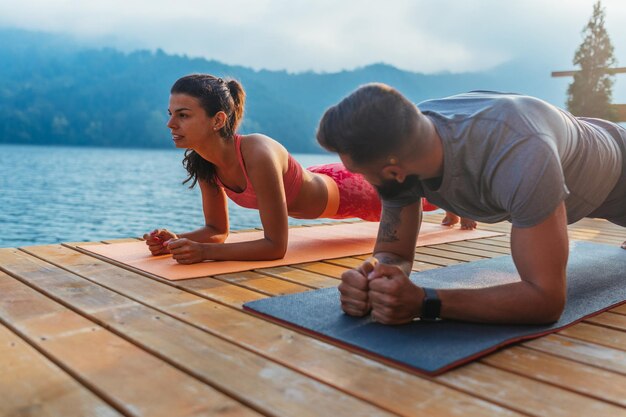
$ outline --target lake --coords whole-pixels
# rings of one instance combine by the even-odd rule
[[[0,247],[8,247],[78,241],[92,241],[139,236],[155,228],[167,228],[175,232],[190,231],[202,226],[204,222],[198,186],[192,190],[180,183],[187,177],[182,163],[183,150],[125,149],[7,145],[0,145]],[[228,201],[231,230],[261,227],[258,211],[242,208]],[[336,155],[293,154],[303,166],[339,161]],[[290,225],[319,223],[325,220],[289,220]]]

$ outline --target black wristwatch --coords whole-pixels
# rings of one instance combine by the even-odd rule
[[[432,321],[438,320],[440,318],[441,306],[441,301],[438,297],[437,293],[435,289],[423,287],[425,294],[422,304],[422,309],[420,317],[421,320]]]

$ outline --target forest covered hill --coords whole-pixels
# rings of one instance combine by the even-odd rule
[[[85,46],[66,36],[0,28],[0,143],[81,145],[121,147],[172,147],[166,123],[169,88],[178,77],[195,72],[204,72],[223,77],[234,77],[242,82],[248,95],[246,113],[240,131],[244,133],[261,132],[278,140],[293,152],[320,152],[314,138],[316,126],[325,109],[362,84],[369,82],[382,82],[392,85],[415,102],[471,90],[494,90],[519,92],[534,95],[561,106],[564,100],[564,83],[550,78],[550,73],[528,63],[510,63],[487,72],[454,74],[423,74],[404,71],[385,64],[375,64],[354,70],[331,73],[268,71],[228,65],[216,61],[143,50],[127,53],[111,49]]]

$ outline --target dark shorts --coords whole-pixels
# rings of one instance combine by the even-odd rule
[[[626,129],[618,125],[608,122],[595,119],[593,123],[601,126],[607,130],[615,140],[622,152],[622,171],[617,183],[604,202],[600,206],[586,217],[606,219],[611,222],[626,227]]]

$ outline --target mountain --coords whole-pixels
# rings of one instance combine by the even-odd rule
[[[167,54],[160,50],[125,53],[109,48],[94,49],[67,36],[7,29],[0,30],[0,143],[84,145],[126,147],[172,147],[166,123],[169,88],[176,79],[189,73],[200,72],[241,80],[247,93],[247,106],[240,132],[261,132],[278,140],[293,152],[320,152],[314,138],[316,126],[325,109],[362,84],[370,82],[384,82],[397,88],[415,102],[471,90],[492,90],[520,92],[537,96],[558,105],[563,105],[565,84],[550,78],[549,71],[525,62],[509,63],[487,72],[455,74],[450,73],[424,74],[405,71],[380,63],[353,70],[334,73],[289,73],[285,71],[256,71],[245,67],[227,65],[217,61]]]

